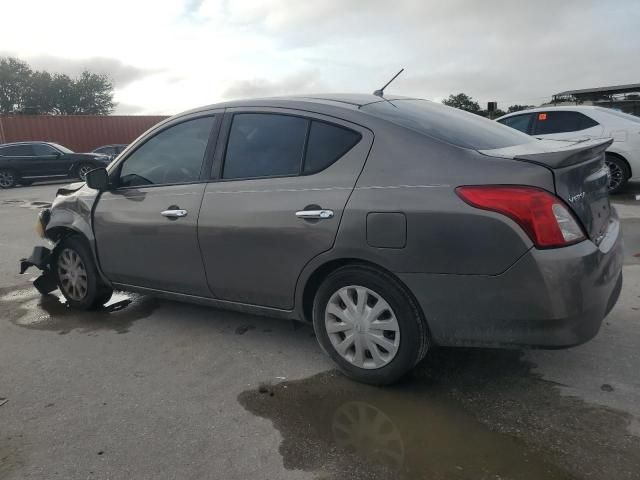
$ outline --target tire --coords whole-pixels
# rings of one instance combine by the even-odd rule
[[[349,265],[338,269],[327,276],[316,293],[313,308],[313,324],[317,339],[323,349],[334,361],[345,375],[359,382],[376,385],[388,385],[399,381],[426,355],[429,345],[429,337],[427,325],[415,301],[400,282],[387,273],[367,265]],[[372,312],[375,316],[367,320],[367,312]],[[345,350],[344,346],[351,341],[353,345]],[[349,305],[342,300],[346,294]],[[364,314],[356,313],[360,306]],[[379,328],[371,328],[375,324]]]
[[[605,157],[605,162],[609,170],[609,187],[608,189],[610,194],[614,194],[620,192],[627,182],[630,177],[630,172],[628,166],[624,160],[614,155],[606,154]]]
[[[56,249],[53,257],[52,268],[60,290],[71,307],[83,310],[90,310],[100,307],[109,300],[112,294],[112,289],[103,283],[99,276],[92,254],[84,240],[79,235],[73,235],[63,239]]]
[[[76,167],[75,173],[78,178],[83,181],[85,180],[85,176],[88,172],[97,168],[97,167],[92,164],[88,163],[82,163]]]
[[[18,178],[16,174],[13,170],[9,169],[0,169],[0,188],[4,188],[6,189],[15,187],[17,183]]]

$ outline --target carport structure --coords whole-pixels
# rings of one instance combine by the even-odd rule
[[[578,104],[589,104],[606,107],[619,109],[627,113],[640,115],[640,83],[622,85],[584,89],[566,91],[554,94],[551,101],[555,105],[561,103],[570,102]]]

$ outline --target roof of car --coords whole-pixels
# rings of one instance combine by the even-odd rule
[[[42,141],[22,141],[18,142],[14,142],[4,143],[0,144],[0,146],[4,147],[7,146],[12,146],[30,144],[38,143],[39,144],[49,144],[52,142]]]
[[[403,100],[416,99],[412,97],[388,95],[381,97],[371,94],[343,93],[335,93],[333,94],[313,94],[290,96],[281,96],[256,98],[227,101],[200,107],[178,114],[180,116],[203,111],[220,108],[247,107],[259,107],[272,106],[291,107],[297,104],[315,104],[330,107],[336,107],[356,110],[366,105],[385,101],[396,100]]]

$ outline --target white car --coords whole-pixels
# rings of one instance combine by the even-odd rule
[[[540,139],[578,140],[590,138],[612,138],[615,140],[606,151],[606,163],[610,171],[609,193],[618,192],[628,180],[640,181],[640,118],[611,109],[594,106],[559,106],[555,107],[542,107],[516,112],[502,116],[496,121]]]

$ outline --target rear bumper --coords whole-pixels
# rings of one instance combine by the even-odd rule
[[[531,249],[504,273],[495,276],[475,275],[438,275],[414,273],[398,275],[415,295],[423,310],[435,343],[447,346],[473,345],[494,346],[531,346],[551,348],[562,348],[586,342],[596,335],[604,318],[616,303],[621,290],[623,257],[620,224],[616,218],[610,225],[606,236],[598,247],[589,240],[561,249],[543,250]]]

